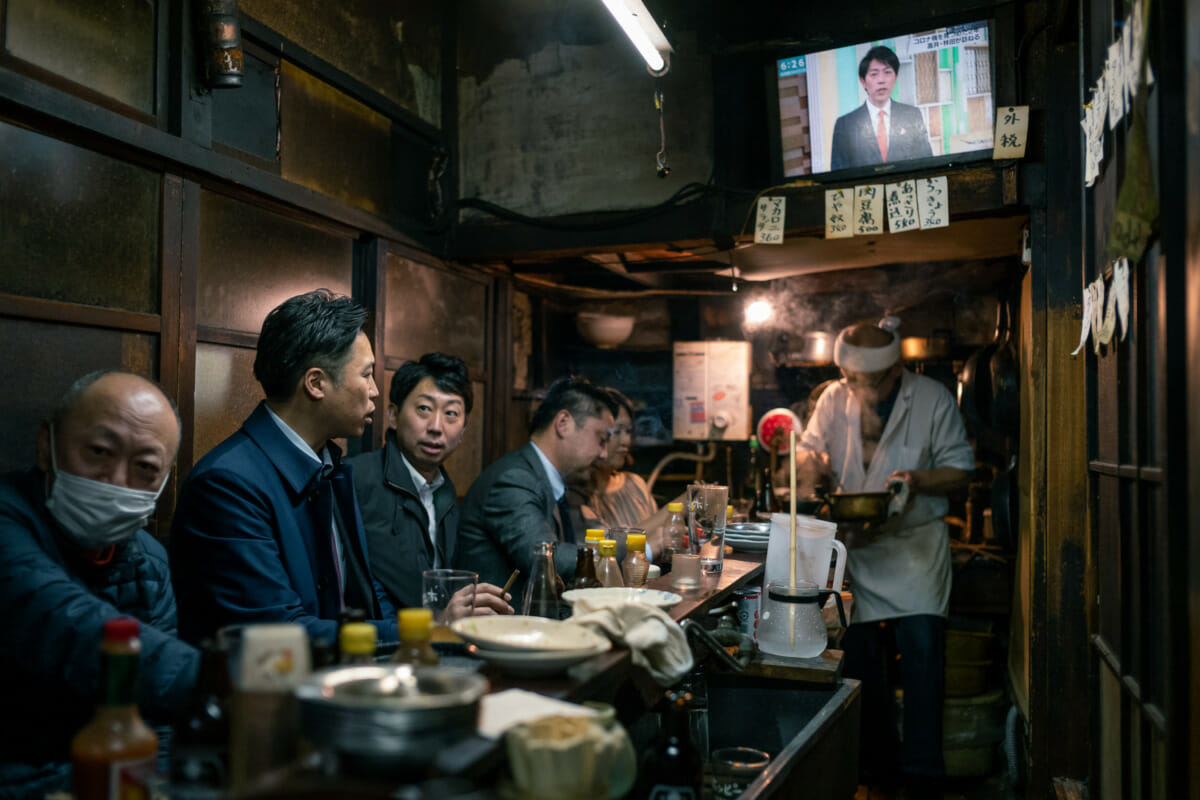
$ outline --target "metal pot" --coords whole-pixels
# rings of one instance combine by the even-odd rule
[[[835,522],[882,522],[887,519],[889,502],[899,488],[898,482],[889,491],[873,492],[839,492],[829,493],[826,497],[829,507],[829,518]]]
[[[437,667],[411,669],[406,666],[352,666],[315,673],[294,691],[299,702],[301,734],[316,746],[336,751],[345,766],[361,774],[395,775],[427,767],[432,753],[448,748],[475,733],[480,699],[488,691],[488,680],[469,669]]]
[[[822,366],[832,363],[834,345],[837,335],[824,331],[814,331],[803,334],[796,342],[785,333],[780,336],[772,356],[777,365],[796,366]]]

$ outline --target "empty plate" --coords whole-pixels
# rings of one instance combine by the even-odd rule
[[[588,651],[610,644],[606,638],[585,627],[571,623],[530,616],[495,616],[473,617],[458,620],[449,625],[452,631],[466,641],[490,651]]]
[[[474,655],[483,659],[509,673],[520,676],[542,676],[554,674],[605,652],[611,648],[611,643],[605,640],[603,645],[589,650],[555,651],[532,651],[492,650],[476,646],[473,650]]]
[[[602,587],[600,588],[574,589],[564,592],[562,596],[563,600],[573,605],[578,600],[604,605],[621,602],[643,603],[663,609],[669,609],[681,601],[681,595],[656,589],[640,587]]]

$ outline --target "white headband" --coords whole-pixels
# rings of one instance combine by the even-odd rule
[[[889,368],[900,359],[900,342],[896,331],[880,327],[891,335],[893,341],[882,347],[863,347],[854,345],[846,341],[847,330],[843,330],[837,337],[834,348],[834,361],[841,368],[849,371],[863,373],[875,373]]]

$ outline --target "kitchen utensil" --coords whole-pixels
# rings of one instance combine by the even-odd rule
[[[496,650],[474,646],[468,649],[474,655],[485,660],[507,672],[517,676],[536,677],[556,674],[571,666],[599,655],[611,649],[611,642],[605,640],[603,644],[587,650],[553,651],[528,651]]]
[[[593,649],[608,640],[589,629],[572,623],[542,618],[516,615],[461,618],[451,624],[451,630],[469,643],[490,650],[529,651],[576,651]]]
[[[821,606],[829,595],[836,597],[840,621],[844,627],[846,622],[839,592],[818,589],[814,583],[798,580],[794,586],[788,586],[786,582],[769,581],[764,595],[758,638],[758,648],[764,652],[783,657],[808,658],[819,656],[825,649],[828,643],[826,626],[821,611]]]
[[[1006,295],[1002,301],[1005,305],[1008,322],[1006,326],[1003,340],[998,344],[989,362],[991,397],[988,420],[993,427],[1006,438],[1005,448],[1019,433],[1019,385],[1018,355],[1013,340],[1015,317],[1012,298]]]
[[[969,357],[960,375],[958,387],[958,400],[968,434],[973,437],[978,437],[979,433],[990,421],[991,385],[990,361],[992,354],[1002,341],[1008,323],[1006,305],[1002,299],[998,302],[997,315],[997,323],[993,340]]]
[[[475,733],[480,698],[488,691],[488,681],[473,671],[459,668],[433,667],[415,669],[416,693],[402,692],[403,682],[397,680],[394,673],[409,666],[353,666],[316,673],[294,690],[300,707],[300,730],[303,737],[316,746],[337,752],[345,772],[368,775],[394,775],[426,769],[430,753],[453,745]]]
[[[795,575],[797,580],[809,582],[819,589],[832,588],[840,590],[843,580],[847,557],[845,545],[835,538],[837,530],[836,524],[807,516],[796,515],[796,526]],[[770,538],[765,566],[765,580],[786,584],[790,578],[788,559],[791,524],[787,514],[778,513],[772,515]],[[836,552],[836,564],[831,582],[830,577],[831,556]]]
[[[900,487],[900,482],[895,482],[889,486],[888,490],[880,492],[837,492],[826,494],[826,500],[829,505],[829,518],[836,522],[882,522],[887,519],[889,503]]]
[[[637,588],[627,587],[603,587],[599,588],[573,589],[563,593],[562,599],[572,605],[579,599],[593,600],[601,603],[620,602],[642,603],[664,609],[669,609],[681,601],[680,595],[656,589],[641,587]]]

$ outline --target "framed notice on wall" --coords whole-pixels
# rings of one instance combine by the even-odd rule
[[[749,393],[751,354],[751,345],[747,342],[718,342],[674,342],[673,381],[673,435],[676,440],[747,440],[752,431]]]

